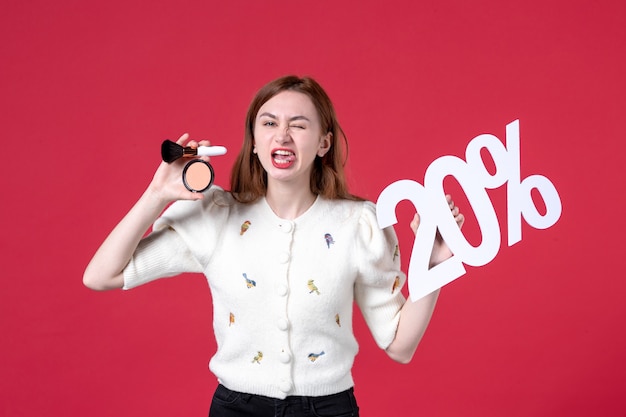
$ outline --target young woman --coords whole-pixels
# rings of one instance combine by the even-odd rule
[[[396,235],[393,228],[379,229],[374,204],[349,194],[343,169],[345,139],[327,94],[314,79],[288,76],[270,82],[257,93],[248,110],[244,143],[232,171],[230,192],[215,186],[204,193],[187,192],[181,181],[182,161],[161,164],[143,195],[102,244],[85,271],[84,284],[94,290],[129,289],[154,280],[187,272],[202,272],[207,277],[213,300],[213,325],[218,347],[209,367],[219,380],[209,416],[272,416],[285,414],[303,416],[358,416],[351,370],[358,346],[352,331],[352,305],[356,300],[377,344],[395,361],[409,363],[433,313],[438,291],[415,302],[406,301],[401,292],[405,277],[400,268]],[[436,240],[431,261],[434,265],[452,255],[440,239]],[[448,196],[449,206],[460,227],[463,216]],[[177,143],[194,147],[209,143],[190,141],[185,133]],[[411,225],[415,232],[420,220],[417,213]],[[141,239],[152,224],[152,233]]]

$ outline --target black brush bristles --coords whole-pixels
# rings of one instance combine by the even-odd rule
[[[196,150],[189,147],[186,148],[170,140],[164,140],[161,146],[161,153],[163,161],[167,163],[171,163],[187,154],[192,155],[196,154]]]

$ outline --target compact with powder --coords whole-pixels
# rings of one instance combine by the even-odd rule
[[[214,171],[211,165],[207,162],[201,159],[194,159],[186,163],[184,167],[182,174],[183,183],[188,190],[194,192],[202,192],[208,189],[213,184],[214,176]]]
[[[214,172],[213,167],[203,159],[195,158],[185,164],[182,173],[182,178],[184,186],[190,191],[195,192],[202,192],[206,190],[213,184],[214,178]],[[224,155],[227,151],[224,146],[212,146],[186,147],[167,139],[161,143],[161,153],[163,161],[169,164],[183,157],[206,156],[215,156]]]

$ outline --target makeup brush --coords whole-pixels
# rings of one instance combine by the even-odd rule
[[[195,156],[217,156],[226,154],[227,151],[225,147],[221,146],[200,146],[196,148],[188,147],[184,147],[170,140],[165,140],[161,146],[161,153],[163,161],[170,163],[182,157]]]

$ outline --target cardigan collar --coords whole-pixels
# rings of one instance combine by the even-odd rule
[[[309,219],[314,217],[316,213],[322,209],[324,199],[318,194],[312,205],[303,213],[299,216],[292,220],[279,217],[272,209],[267,201],[265,197],[262,197],[258,203],[262,206],[262,209],[265,217],[274,222],[280,224],[288,222],[298,224],[304,223]]]

